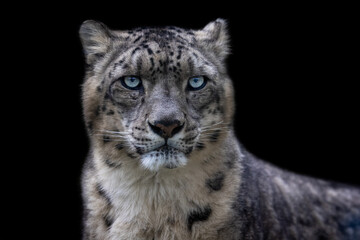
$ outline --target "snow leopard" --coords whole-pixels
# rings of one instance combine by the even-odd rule
[[[358,187],[323,180],[290,172],[257,158],[240,144],[234,132],[235,95],[242,92],[234,92],[233,81],[229,76],[226,60],[230,52],[230,37],[227,20],[218,19],[197,30],[171,26],[165,27],[141,27],[130,30],[112,30],[103,23],[91,20],[85,21],[79,31],[86,64],[85,80],[82,86],[83,115],[89,139],[90,149],[82,172],[83,222],[83,240],[184,240],[297,239],[342,239],[351,240],[360,239],[360,192]]]

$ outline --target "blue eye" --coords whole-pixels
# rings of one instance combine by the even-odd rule
[[[141,79],[139,77],[135,76],[124,76],[126,77],[121,77],[120,79],[123,86],[131,90],[137,90],[141,88],[142,84]]]
[[[203,86],[204,88],[207,82],[207,79],[203,76],[198,76],[190,78],[188,82],[188,86],[189,90],[199,90],[203,88]]]

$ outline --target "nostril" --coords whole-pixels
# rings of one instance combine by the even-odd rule
[[[152,131],[161,136],[162,136],[163,132],[161,129],[154,125],[149,122],[148,123],[149,125],[152,130]]]
[[[176,134],[181,131],[182,127],[183,129],[184,124],[180,125],[180,124],[174,128],[171,133],[172,136]]]
[[[177,133],[180,132],[183,127],[184,124],[181,124],[181,122],[177,120],[172,120],[174,121],[155,121],[153,125],[149,121],[148,123],[150,127],[153,131],[154,132],[164,138],[170,138]]]

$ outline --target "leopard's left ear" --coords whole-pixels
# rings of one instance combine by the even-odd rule
[[[196,38],[199,43],[204,46],[204,48],[214,52],[217,57],[221,60],[223,60],[229,55],[230,51],[229,40],[230,40],[228,32],[226,20],[220,18],[208,24],[201,30],[195,32]]]

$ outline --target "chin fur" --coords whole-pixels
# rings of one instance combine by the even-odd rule
[[[162,168],[164,168],[171,169],[180,167],[185,166],[187,162],[187,158],[184,153],[178,150],[172,148],[172,149],[167,150],[153,151],[142,155],[141,158],[141,163],[144,168],[149,170],[152,171],[158,171]]]

